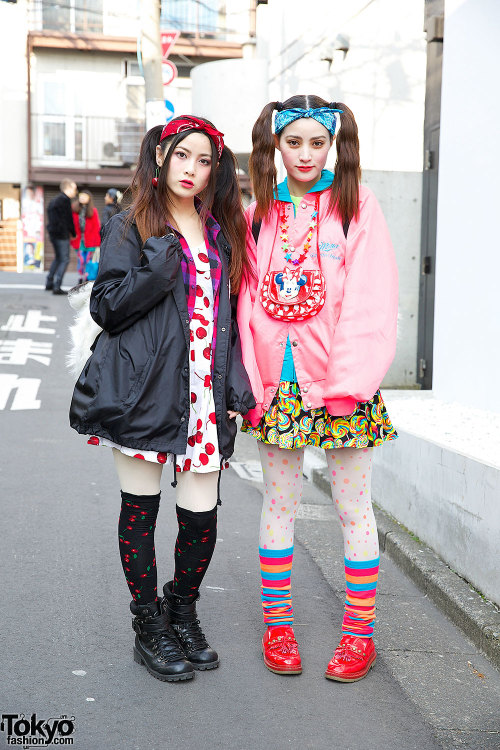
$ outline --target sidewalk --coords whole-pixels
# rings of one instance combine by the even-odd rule
[[[449,568],[429,549],[411,537],[406,530],[376,507],[381,552],[381,564],[377,600],[377,622],[375,628],[375,639],[378,655],[378,668],[386,668],[430,727],[443,750],[497,750],[500,746],[500,673],[481,651],[485,651],[498,666],[500,617],[495,607],[485,601]],[[337,617],[345,598],[342,533],[331,500],[328,480],[315,451],[306,452],[305,473],[311,480],[304,483],[303,499],[297,515],[295,535],[296,547],[305,549],[320,570],[335,596],[336,603],[331,610],[338,610],[332,622],[332,637],[336,637],[340,627]],[[257,451],[250,437],[239,433],[232,465],[242,477],[245,473],[253,486],[261,490],[262,482]],[[296,610],[299,617],[301,605],[300,591],[294,585]],[[300,571],[298,562],[294,567],[293,579]],[[379,750],[379,746],[367,744],[367,750]]]
[[[500,613],[495,605],[487,600],[440,559],[434,551],[417,538],[411,535],[405,527],[383,510],[375,505],[375,513],[378,529],[380,549],[387,554],[418,587],[424,594],[428,595],[452,622],[459,627],[472,642],[489,657],[495,666],[500,670]],[[319,490],[329,495],[330,491],[329,481],[324,468],[312,468],[312,480]]]

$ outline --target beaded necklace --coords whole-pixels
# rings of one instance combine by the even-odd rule
[[[292,256],[300,250],[294,247],[291,243],[288,236],[288,223],[284,204],[283,204],[280,220],[280,236],[282,244],[282,249],[285,256],[285,260],[296,266],[301,265],[307,256],[311,246],[311,242],[314,231],[317,226],[318,208],[319,204],[318,197],[316,197],[315,204],[315,208],[311,215],[308,232],[302,250],[298,256],[294,257]]]

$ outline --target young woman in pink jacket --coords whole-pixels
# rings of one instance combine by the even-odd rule
[[[247,248],[254,275],[248,275],[239,295],[238,318],[245,364],[257,405],[247,415],[242,429],[257,439],[265,482],[259,541],[265,633],[262,642],[265,666],[277,674],[298,674],[303,669],[294,633],[290,580],[293,556],[294,522],[302,494],[304,448],[309,444],[325,449],[333,500],[342,525],[347,590],[341,640],[324,674],[327,678],[349,683],[365,677],[377,657],[372,640],[379,559],[378,534],[371,501],[371,472],[373,448],[397,437],[378,389],[395,353],[397,313],[397,268],[388,229],[377,200],[370,190],[360,185],[359,143],[354,115],[343,103],[329,103],[315,96],[293,96],[285,102],[268,103],[253,127],[250,169],[256,200],[246,211],[248,225]],[[275,150],[279,149],[288,178],[276,185]],[[324,169],[334,139],[338,150],[334,174]],[[334,134],[340,118],[339,137]]]

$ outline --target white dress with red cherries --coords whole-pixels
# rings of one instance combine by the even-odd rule
[[[210,267],[205,243],[191,250],[196,269],[196,300],[190,327],[190,411],[188,427],[188,441],[185,455],[176,455],[178,470],[205,473],[219,470],[221,458],[219,454],[214,400],[211,380],[214,299]],[[126,455],[157,463],[164,464],[173,463],[173,455],[169,453],[134,449],[119,445],[107,439],[92,435],[87,443],[116,448]]]

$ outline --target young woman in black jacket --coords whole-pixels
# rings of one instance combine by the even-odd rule
[[[193,678],[195,669],[211,669],[219,666],[218,654],[209,646],[197,620],[196,606],[200,584],[211,560],[216,540],[217,507],[220,472],[233,451],[237,413],[244,414],[255,405],[242,359],[232,293],[237,293],[246,265],[245,224],[232,151],[224,146],[222,134],[206,120],[186,115],[149,131],[143,141],[132,186],[131,210],[113,216],[104,228],[99,269],[90,298],[91,316],[103,329],[75,387],[70,413],[70,426],[89,437],[89,444],[111,446],[121,487],[122,502],[119,524],[119,544],[122,564],[132,597],[133,628],[136,632],[134,658],[158,679],[170,681]],[[161,473],[164,465],[173,465],[178,527],[173,580],[163,585],[163,599],[158,600],[154,539],[155,524],[159,506]]]

